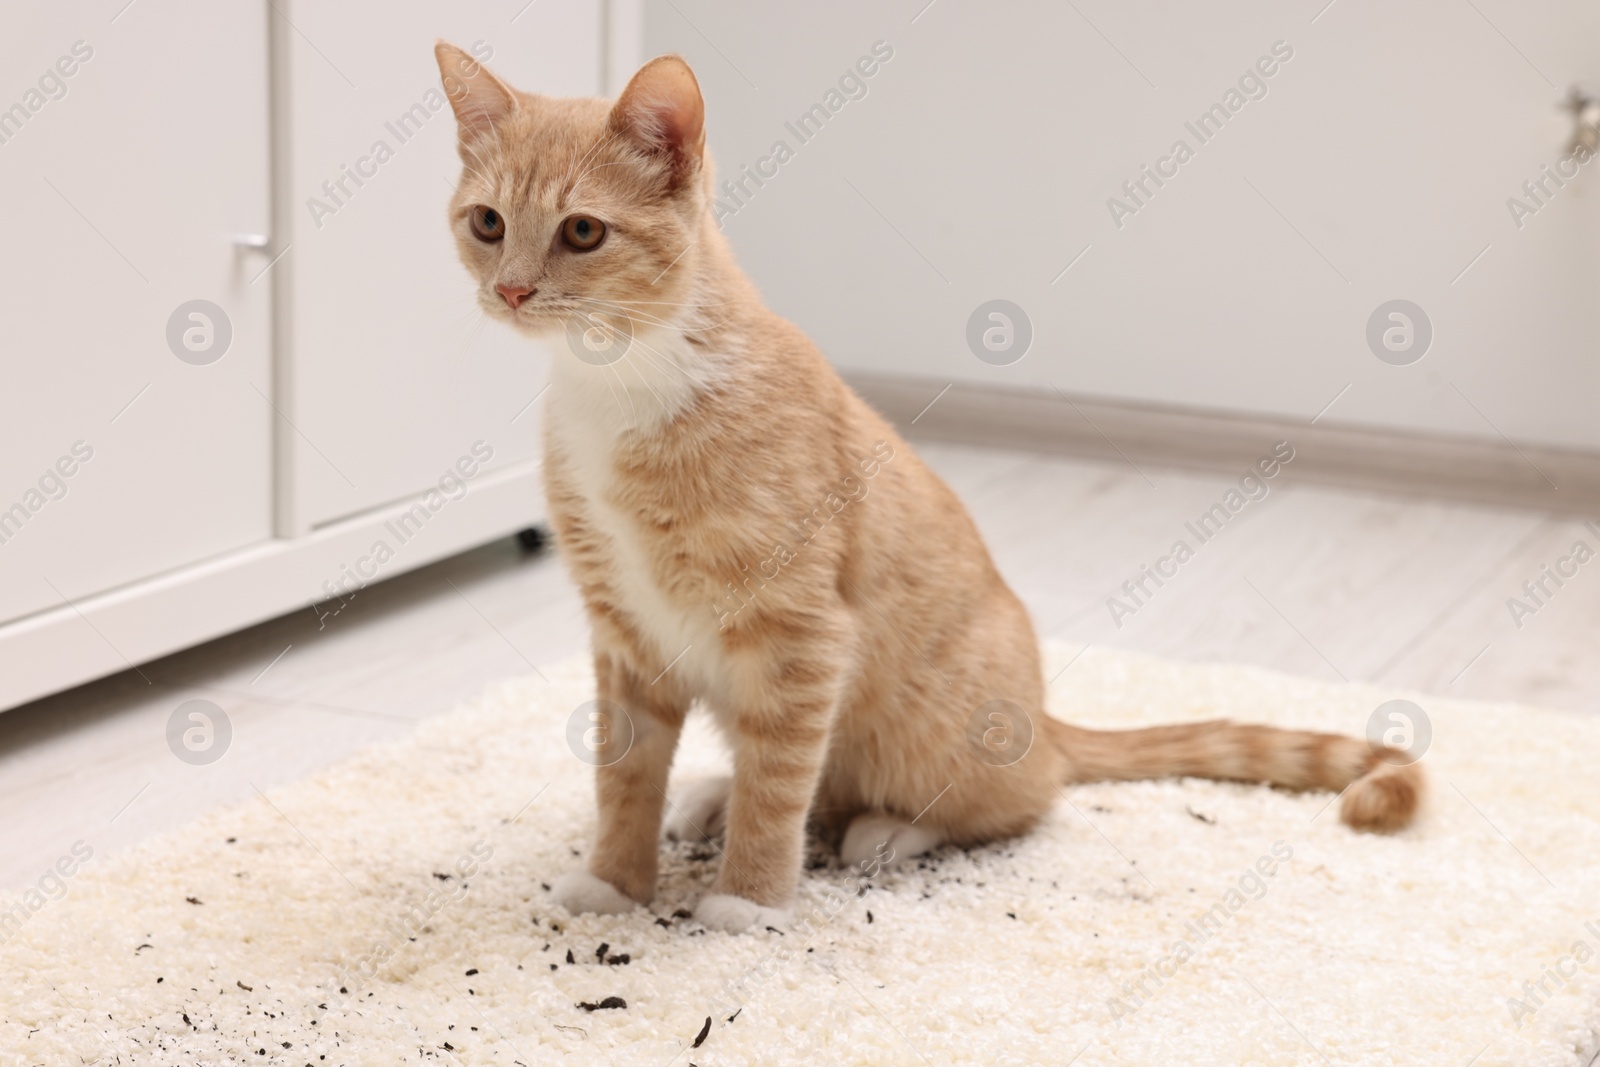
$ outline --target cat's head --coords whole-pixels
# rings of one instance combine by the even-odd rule
[[[491,316],[533,333],[549,333],[596,312],[639,312],[641,302],[667,306],[685,300],[695,240],[706,218],[709,166],[704,153],[704,106],[696,78],[681,57],[663,55],[639,69],[615,104],[601,99],[548,97],[515,91],[460,48],[440,41],[435,50],[447,96],[458,120],[458,149],[465,166],[448,214],[463,262],[476,280],[478,303]]]

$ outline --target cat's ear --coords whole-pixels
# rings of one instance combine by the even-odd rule
[[[495,126],[515,111],[519,106],[515,92],[497,78],[472,55],[456,46],[443,41],[437,41],[435,52],[445,92],[457,119],[461,143],[465,145],[491,133]]]
[[[685,176],[700,165],[704,144],[704,105],[698,82],[688,64],[678,55],[664,55],[648,62],[634,75],[612,109],[609,120],[612,129],[630,138],[648,152],[669,158],[677,175]]]

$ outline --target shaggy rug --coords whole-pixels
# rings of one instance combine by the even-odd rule
[[[971,852],[948,849],[862,882],[817,851],[802,882],[796,926],[735,936],[704,931],[687,912],[715,874],[712,846],[668,846],[656,902],[627,917],[568,916],[544,886],[577,863],[594,829],[591,771],[568,750],[567,719],[593,692],[586,666],[570,664],[503,684],[401,740],[121,855],[66,862],[69,873],[0,896],[13,918],[0,932],[0,1062],[9,1067],[103,1064],[221,1065],[618,1064],[669,1067],[751,1064],[1403,1064],[1558,1067],[1587,1064],[1600,1043],[1600,718],[1413,696],[1431,721],[1432,798],[1417,826],[1395,837],[1359,836],[1340,825],[1330,797],[1192,780],[1071,787],[1036,834]],[[1086,724],[1125,726],[1214,716],[1362,733],[1374,708],[1400,694],[1227,666],[1200,666],[1063,646],[1049,649],[1053,712]],[[721,770],[727,757],[699,716],[675,768],[678,776]]]

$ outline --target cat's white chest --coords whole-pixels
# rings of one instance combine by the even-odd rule
[[[616,380],[608,382],[586,372],[593,369],[557,366],[547,409],[552,448],[559,450],[566,483],[577,494],[585,525],[594,532],[611,594],[660,662],[640,665],[650,672],[647,683],[669,667],[702,692],[707,684],[717,647],[717,617],[711,604],[687,604],[669,589],[668,576],[660,571],[659,532],[646,530],[640,520],[619,502],[616,454],[626,436],[650,432],[672,413],[658,399],[669,382],[653,381],[647,403],[643,388],[622,393]]]
[[[617,504],[615,466],[608,442],[593,435],[581,435],[588,439],[572,442],[577,446],[567,452],[567,464],[588,524],[599,537],[612,594],[643,635],[653,641],[664,665],[693,639],[687,606],[677,603],[666,589],[666,575],[660,573],[640,521]]]

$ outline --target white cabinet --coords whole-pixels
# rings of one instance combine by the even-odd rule
[[[552,0],[530,5],[400,2],[374,5],[111,0],[83,5],[12,5],[0,18],[0,365],[0,709],[317,601],[350,582],[390,576],[541,520],[536,454],[544,353],[481,317],[448,233],[444,211],[460,164],[431,49],[439,36],[492,51],[494,68],[533,92],[599,94],[608,56],[602,0]],[[401,544],[392,523],[444,479],[447,502]],[[381,539],[394,551],[381,568],[362,563]],[[381,140],[389,145],[386,162],[363,161]]]
[[[258,7],[185,0],[132,8],[116,21],[85,17],[79,5],[17,5],[0,14],[0,137],[0,314],[4,388],[0,402],[0,623],[63,607],[63,596],[75,600],[261,541],[271,534],[270,291],[250,280],[263,264],[234,250],[234,234],[265,231],[269,214],[266,20]],[[207,366],[176,359],[165,340],[169,315],[180,305],[199,298],[226,308],[233,334],[224,356]],[[77,444],[79,461],[68,478],[53,466]],[[192,48],[197,25],[203,25],[206,48]]]
[[[297,534],[424,490],[480,439],[494,449],[490,470],[536,461],[538,406],[525,410],[545,381],[545,359],[525,339],[483,319],[446,225],[446,204],[459,170],[454,118],[440,88],[432,47],[438,37],[471,49],[515,85],[558,95],[592,95],[601,91],[600,8],[595,2],[539,3],[518,13],[518,5],[413,3],[387,4],[380,20],[364,5],[296,4],[287,34],[287,108],[292,145],[279,236],[290,249],[280,264],[292,292],[291,354],[285,413],[297,429],[288,436],[286,489],[280,533]]]

